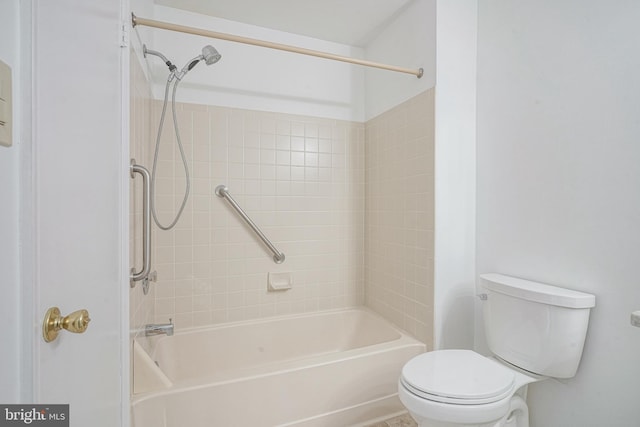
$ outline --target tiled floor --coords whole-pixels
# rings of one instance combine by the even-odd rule
[[[412,419],[410,415],[408,414],[397,417],[381,422],[375,424],[368,427],[417,427],[417,423]]]

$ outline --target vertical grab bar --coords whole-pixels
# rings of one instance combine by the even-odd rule
[[[276,264],[281,264],[285,259],[285,254],[279,251],[263,233],[253,221],[249,217],[246,213],[229,194],[228,189],[225,185],[220,185],[215,188],[215,194],[219,197],[226,199],[229,203],[258,236],[266,246],[270,249],[273,254],[273,259]]]
[[[130,174],[133,179],[136,172],[141,175],[143,179],[143,240],[142,253],[143,263],[142,268],[138,273],[133,266],[130,271],[130,286],[135,288],[135,282],[143,280],[143,289],[145,296],[148,291],[148,278],[151,268],[151,206],[150,201],[151,193],[150,188],[151,184],[149,171],[144,167],[135,163],[135,159],[131,159],[130,168]]]

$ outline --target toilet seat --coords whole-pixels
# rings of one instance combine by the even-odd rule
[[[516,373],[512,370],[491,359],[469,350],[441,350],[422,354],[410,360],[403,368],[400,383],[411,393],[421,398],[432,401],[451,404],[464,405],[477,405],[493,403],[509,397],[514,393],[516,386]]]

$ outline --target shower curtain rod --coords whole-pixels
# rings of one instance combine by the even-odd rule
[[[235,42],[285,51],[328,59],[372,67],[415,75],[420,79],[423,75],[423,68],[412,69],[385,64],[354,58],[303,48],[282,44],[217,32],[159,21],[138,17],[132,13],[132,23],[133,27],[139,25],[163,29],[208,37]]]

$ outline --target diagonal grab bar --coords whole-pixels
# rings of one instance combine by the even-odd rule
[[[241,208],[229,193],[228,188],[224,185],[220,185],[215,188],[215,194],[219,197],[226,199],[229,203],[258,236],[266,246],[270,249],[273,254],[273,259],[276,264],[281,264],[285,259],[284,253],[280,252],[262,232],[252,220],[248,216],[245,211]]]

